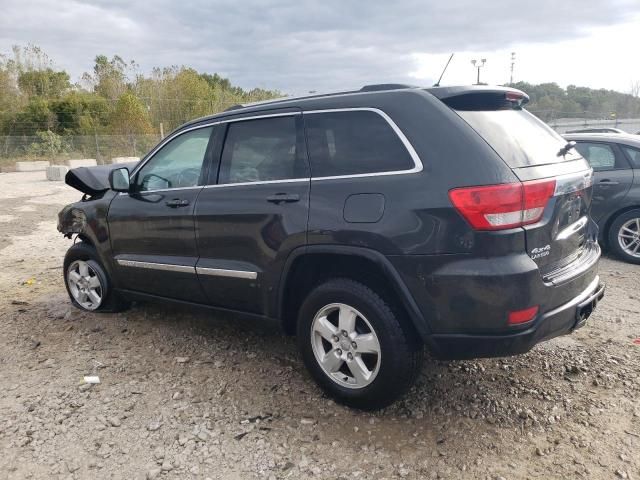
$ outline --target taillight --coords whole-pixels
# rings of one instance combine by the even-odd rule
[[[548,202],[555,192],[556,180],[537,180],[533,181],[485,186],[467,187],[454,189],[449,192],[450,200],[461,215],[477,230],[499,230],[517,227],[538,222],[542,216]]]

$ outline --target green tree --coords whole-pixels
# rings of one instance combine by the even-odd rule
[[[14,135],[33,135],[38,131],[55,130],[57,126],[57,120],[55,115],[49,108],[48,102],[44,98],[36,97],[29,102],[26,108],[16,113],[8,120],[9,124],[9,132]]]
[[[20,100],[19,95],[20,93],[15,83],[12,73],[0,57],[0,133],[7,133],[9,122],[12,118],[14,114],[19,108]]]
[[[114,101],[118,99],[127,89],[128,71],[135,66],[135,62],[126,63],[120,56],[114,55],[110,61],[105,55],[98,55],[95,59],[95,64],[93,70],[93,74],[85,73],[83,76],[83,80],[92,86],[94,92],[107,99]]]
[[[18,85],[22,93],[28,98],[36,96],[48,98],[57,98],[71,88],[69,74],[64,71],[55,71],[50,68],[42,70],[31,70],[20,73],[18,77]]]
[[[153,132],[153,128],[149,120],[147,110],[140,100],[131,92],[125,92],[118,100],[114,111],[110,119],[110,127],[112,133],[130,136],[137,134],[148,134]]]
[[[73,91],[61,98],[50,102],[49,108],[56,116],[58,131],[64,134],[77,134],[81,135],[92,134],[105,130],[109,123],[112,108],[106,99],[97,95],[82,91]]]
[[[67,152],[68,147],[62,136],[48,130],[46,131],[40,131],[36,133],[36,141],[27,146],[26,151],[27,154],[38,157],[52,157],[58,155],[58,154]]]
[[[110,119],[110,128],[112,133],[124,136],[126,140],[123,145],[130,149],[131,155],[138,156],[138,142],[137,135],[142,134],[149,134],[154,131],[148,117],[148,111],[139,99],[131,92],[125,92],[118,100],[114,111]]]

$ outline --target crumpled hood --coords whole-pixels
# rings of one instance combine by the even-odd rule
[[[109,173],[115,169],[125,167],[131,172],[138,162],[131,162],[125,163],[109,165],[104,165],[92,167],[80,167],[69,170],[65,177],[65,183],[70,186],[90,196],[94,196],[104,192],[110,188],[109,183]]]

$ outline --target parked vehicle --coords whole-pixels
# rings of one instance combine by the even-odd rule
[[[640,138],[633,135],[603,134],[575,134],[564,136],[567,140],[576,142],[576,148],[581,155],[589,161],[594,170],[595,177],[591,216],[598,223],[600,230],[600,242],[623,260],[640,265]]]
[[[81,240],[70,248],[64,260],[64,279],[73,304],[88,311],[114,311],[137,299],[165,299],[279,320],[286,333],[296,334],[305,365],[322,388],[339,401],[358,408],[373,409],[386,406],[408,389],[419,371],[425,343],[435,357],[456,359],[521,354],[543,340],[569,333],[583,325],[604,293],[596,268],[600,255],[595,224],[588,218],[592,192],[592,171],[587,162],[555,132],[521,107],[529,98],[519,90],[496,87],[442,87],[425,89],[383,84],[350,92],[275,101],[237,108],[190,122],[170,134],[133,169],[120,168],[107,172],[70,171],[66,180],[86,194],[83,201],[67,206],[59,215],[59,231],[70,237],[75,235]]]
[[[568,131],[566,132],[567,134],[584,133],[603,133],[624,134],[628,133],[618,128],[608,127],[603,127],[601,128],[587,128]]]

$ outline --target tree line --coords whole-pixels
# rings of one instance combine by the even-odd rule
[[[11,54],[0,55],[0,136],[33,136],[44,132],[60,136],[87,135],[123,135],[160,133],[161,124],[166,133],[188,120],[223,110],[235,104],[269,99],[282,96],[278,91],[258,88],[246,90],[231,84],[230,80],[217,74],[202,73],[184,66],[154,68],[150,74],[140,73],[138,65],[116,55],[111,58],[103,55],[96,56],[92,71],[86,72],[78,83],[72,83],[68,71],[57,69],[44,51],[36,46],[31,45],[24,47],[13,47]]]
[[[235,104],[264,100],[282,96],[278,91],[258,88],[246,90],[232,84],[230,80],[215,73],[202,73],[185,66],[156,67],[148,74],[141,73],[135,61],[127,61],[116,55],[110,58],[104,55],[96,55],[92,71],[84,74],[79,82],[73,84],[67,71],[56,68],[45,52],[37,46],[29,45],[25,47],[13,47],[11,52],[0,56],[0,136],[39,136],[50,142],[60,141],[58,137],[100,135],[122,135],[159,134],[162,127],[166,133],[188,120],[221,111]],[[565,89],[554,83],[534,84],[519,82],[511,85],[528,93],[531,99],[527,107],[546,121],[562,118],[626,118],[640,117],[640,85],[629,93],[570,85]]]
[[[630,93],[623,93],[612,90],[602,89],[594,89],[570,85],[563,89],[555,83],[532,84],[525,82],[518,82],[510,85],[525,92],[530,96],[530,100],[526,107],[545,121],[549,122],[561,118],[613,119],[618,118],[640,118],[640,83],[631,83]]]

